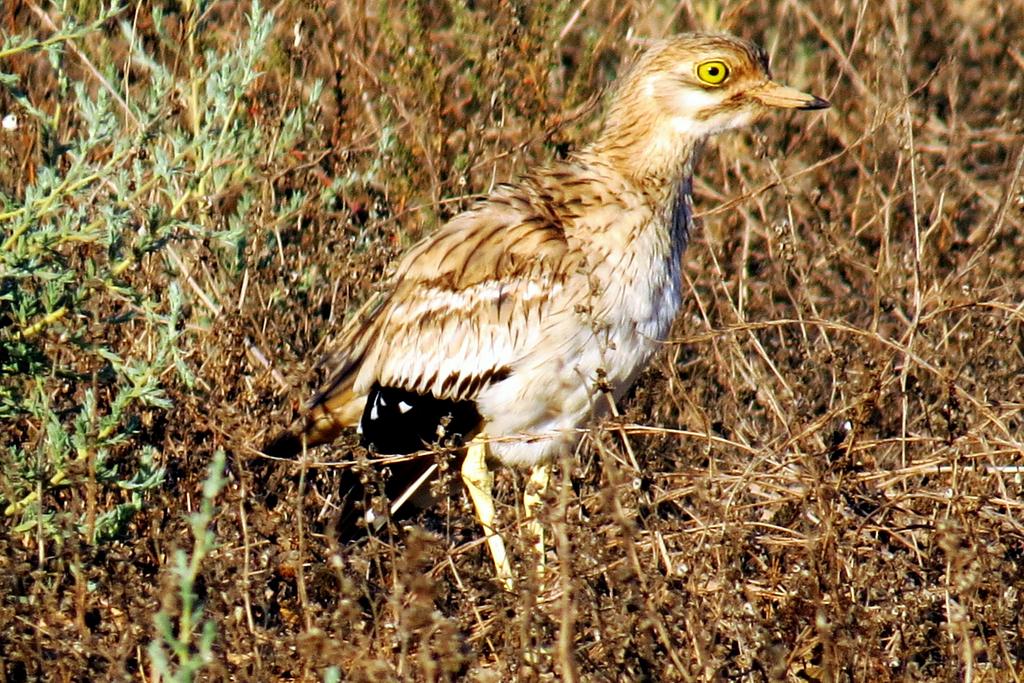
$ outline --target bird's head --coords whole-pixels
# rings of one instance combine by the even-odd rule
[[[627,148],[656,156],[678,154],[713,134],[748,125],[772,109],[823,109],[830,106],[826,100],[772,81],[766,52],[750,42],[723,34],[686,34],[658,41],[641,54],[621,83],[613,100],[605,127],[605,141],[611,147]]]
[[[747,125],[772,109],[822,109],[830,106],[824,99],[772,81],[766,53],[756,45],[734,37],[722,35],[690,34],[663,40],[646,51],[640,58],[629,76],[622,95],[643,103],[676,130],[684,135],[700,137]]]

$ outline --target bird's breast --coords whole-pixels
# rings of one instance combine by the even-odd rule
[[[631,267],[623,268],[616,277],[609,279],[609,285],[603,295],[607,321],[605,339],[599,333],[595,341],[605,357],[603,371],[609,379],[617,396],[625,392],[668,335],[680,307],[681,298],[680,269],[681,250],[663,242],[665,232],[652,230],[650,234],[639,237],[634,245],[637,251],[631,258]]]

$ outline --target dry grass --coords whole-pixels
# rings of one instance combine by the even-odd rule
[[[218,544],[203,560],[195,591],[218,633],[201,679],[308,680],[339,674],[343,680],[1018,680],[1024,676],[1024,491],[1024,381],[1024,76],[1024,8],[992,0],[928,3],[727,0],[687,3],[446,4],[282,3],[260,78],[245,95],[250,125],[274,128],[319,78],[325,83],[314,125],[293,155],[269,165],[254,164],[255,218],[300,191],[308,197],[287,221],[253,221],[232,270],[210,240],[194,239],[143,259],[123,277],[141,291],[178,281],[190,300],[179,345],[196,382],[162,375],[173,409],[139,408],[140,431],[111,456],[129,461],[141,443],[156,446],[168,476],[115,540],[92,544],[69,522],[50,535],[0,522],[0,680],[142,680],[153,670],[147,651],[158,609],[177,615],[170,553],[194,546],[188,520],[215,449],[228,451],[227,481],[212,525]],[[308,463],[268,462],[253,449],[307,394],[313,379],[304,374],[327,338],[370,292],[406,247],[497,181],[587,140],[599,118],[598,95],[642,37],[660,35],[713,26],[757,40],[768,48],[779,79],[832,100],[827,115],[780,115],[757,131],[722,139],[707,152],[695,186],[702,224],[686,257],[686,303],[672,342],[611,421],[589,432],[572,461],[562,463],[545,515],[554,537],[548,573],[539,581],[513,507],[524,477],[505,471],[497,493],[523,588],[513,596],[499,590],[468,505],[454,484],[438,507],[369,539],[339,544],[330,526],[343,472],[362,455],[351,442],[315,452]],[[29,126],[1,146],[0,184],[22,198],[50,152],[43,130]],[[86,471],[63,487],[40,488],[45,509],[83,515],[129,494],[100,488]],[[53,71],[40,53],[3,68],[21,74],[33,105],[52,112]],[[23,415],[2,431],[0,447],[34,449],[50,432]],[[222,46],[245,31],[244,15],[223,3],[204,17]],[[107,33],[78,44],[87,59],[124,59],[123,37],[112,22]],[[93,371],[47,383],[55,412],[79,401]],[[5,32],[49,33],[29,7],[16,2],[0,11]],[[147,342],[133,322],[105,341],[121,354]],[[42,332],[44,356],[76,359],[56,326]],[[217,213],[234,211],[231,186],[207,198]],[[68,52],[66,68],[96,88],[81,60]],[[171,33],[188,25],[188,14],[167,10]],[[157,57],[179,71],[181,56],[165,49]],[[134,17],[142,36],[153,30],[145,10]],[[73,132],[77,119],[67,116],[57,137]],[[0,109],[18,106],[3,92]]]

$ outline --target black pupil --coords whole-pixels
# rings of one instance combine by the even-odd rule
[[[708,75],[711,77],[717,77],[719,74],[719,68],[716,66],[710,66],[708,69]]]

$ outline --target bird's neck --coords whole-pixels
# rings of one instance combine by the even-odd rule
[[[695,136],[675,128],[671,123],[650,112],[632,111],[624,107],[617,107],[611,112],[597,141],[590,147],[590,151],[649,193],[665,203],[674,199],[680,188],[692,175],[707,136]]]

